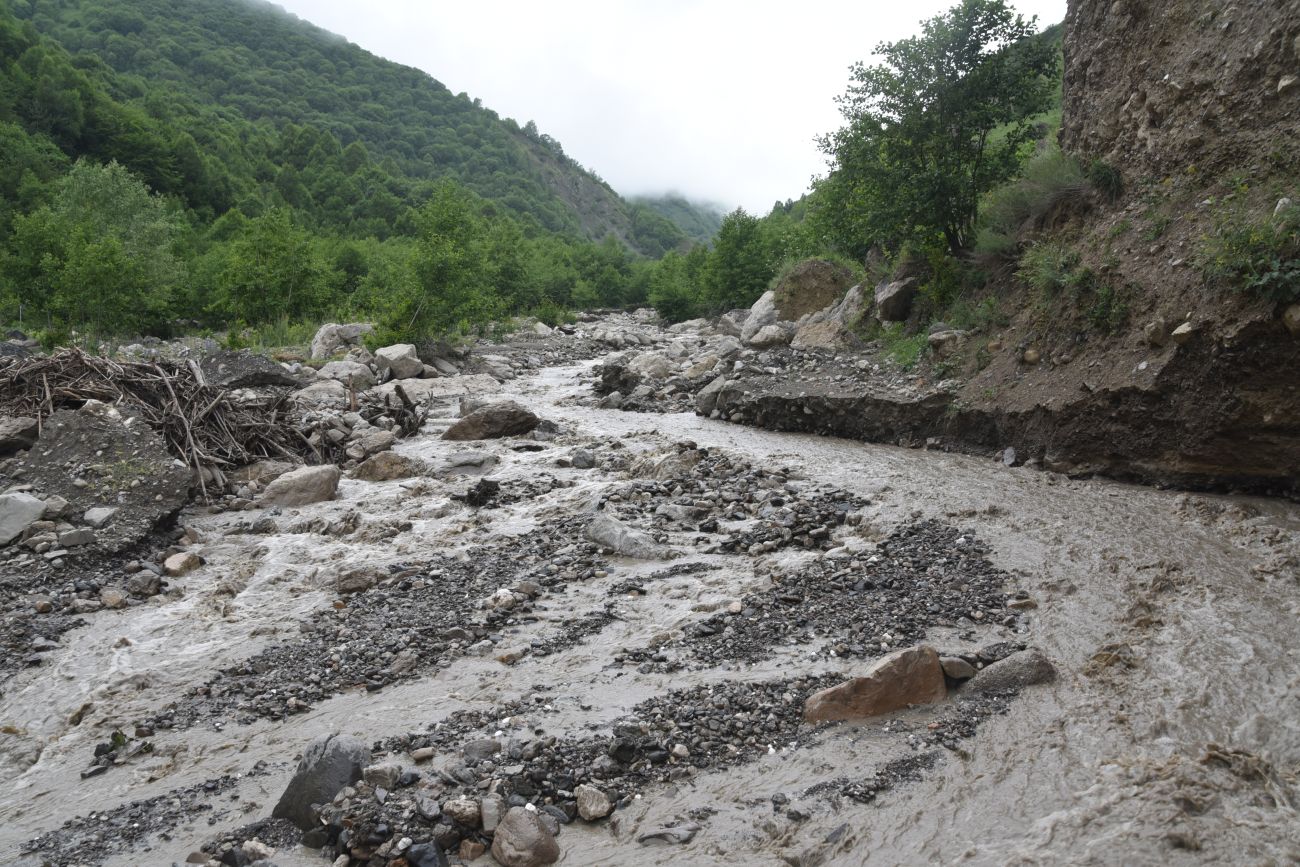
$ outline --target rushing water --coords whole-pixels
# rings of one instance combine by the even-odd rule
[[[838,730],[819,744],[649,794],[604,826],[568,826],[560,838],[566,864],[960,863],[991,864],[1295,863],[1300,857],[1300,577],[1300,507],[1278,501],[1198,496],[1063,477],[969,457],[751,429],[687,415],[640,415],[580,406],[574,398],[589,394],[588,365],[570,365],[509,383],[501,391],[576,433],[562,443],[620,439],[631,451],[652,450],[685,438],[869,497],[864,532],[882,536],[901,521],[934,517],[972,529],[993,547],[993,560],[1038,602],[1020,639],[1044,648],[1061,672],[1056,684],[1033,688],[919,781],[891,792],[870,806],[816,804],[803,824],[773,815],[768,796],[799,791],[853,767],[869,768],[897,754],[898,743],[871,726]],[[11,782],[0,796],[0,853],[74,817],[267,763],[272,773],[244,779],[215,828],[201,815],[149,853],[122,853],[113,864],[178,862],[216,832],[268,814],[304,744],[324,732],[341,731],[372,740],[416,730],[457,710],[518,698],[534,683],[556,683],[573,697],[547,725],[560,729],[611,720],[645,698],[683,685],[682,676],[607,670],[610,654],[685,622],[697,606],[737,598],[763,581],[749,566],[679,579],[637,605],[634,613],[569,651],[504,667],[489,659],[467,657],[434,674],[373,693],[344,693],[286,721],[158,734],[154,757],[85,782],[79,778],[97,741],[168,703],[215,671],[296,633],[307,613],[333,599],[318,587],[318,573],[353,563],[408,561],[482,542],[487,534],[527,533],[547,514],[588,508],[610,476],[553,467],[552,454],[516,452],[497,442],[482,447],[501,458],[494,479],[528,478],[544,468],[576,486],[498,510],[482,525],[447,503],[463,482],[343,482],[339,500],[302,509],[304,518],[361,513],[363,525],[405,517],[413,527],[396,535],[223,537],[221,530],[240,515],[196,515],[186,519],[203,533],[206,567],[179,581],[185,593],[131,609],[94,615],[45,664],[10,683],[0,704],[0,756]],[[637,846],[635,834],[705,804],[719,811],[685,847]],[[757,666],[692,674],[693,681],[774,677],[802,670],[853,670],[852,663],[782,656]],[[435,438],[448,416],[397,450],[435,461],[464,446]],[[550,615],[600,606],[598,593],[577,588]],[[281,853],[280,865],[323,864],[313,853]],[[1091,660],[1104,647],[1124,663],[1104,667]],[[1208,744],[1218,744],[1229,760],[1202,762]],[[621,576],[657,567],[625,562]]]

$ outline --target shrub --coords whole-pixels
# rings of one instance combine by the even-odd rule
[[[1089,166],[1087,174],[1088,180],[1096,191],[1111,202],[1117,201],[1123,193],[1123,178],[1120,172],[1109,164],[1099,159],[1094,159]]]
[[[1047,296],[1053,296],[1062,289],[1077,283],[1079,279],[1078,272],[1083,269],[1079,268],[1080,258],[1078,253],[1058,243],[1044,241],[1035,244],[1025,251],[1020,260],[1019,276],[1032,287]]]
[[[1006,254],[1015,248],[1022,233],[1039,225],[1065,201],[1084,192],[1088,184],[1083,172],[1076,161],[1061,152],[1058,146],[1049,144],[1028,160],[1021,177],[993,190],[985,197],[981,211],[980,231],[976,243],[976,252],[988,255]]]
[[[1292,204],[1267,220],[1242,221],[1236,213],[1224,220],[1214,234],[1206,239],[1200,257],[1200,265],[1208,278],[1222,280],[1236,290],[1253,292],[1273,301],[1285,303],[1300,301],[1300,206]]]

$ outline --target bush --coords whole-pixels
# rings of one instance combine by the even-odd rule
[[[1114,202],[1118,200],[1123,192],[1123,178],[1120,172],[1109,164],[1099,159],[1094,159],[1090,165],[1087,173],[1088,179],[1094,189],[1109,201]]]
[[[1078,253],[1058,243],[1043,241],[1030,246],[1021,257],[1018,275],[1032,287],[1047,296],[1054,296],[1064,288],[1077,285],[1081,279],[1081,273],[1091,273],[1084,269],[1079,269],[1080,257]]]
[[[1292,204],[1268,220],[1243,221],[1235,214],[1227,218],[1213,235],[1206,239],[1199,263],[1208,278],[1226,281],[1234,289],[1256,293],[1270,300],[1285,303],[1300,301],[1300,206]]]
[[[991,191],[984,199],[975,250],[984,255],[1005,255],[1015,249],[1022,234],[1036,227],[1065,201],[1073,196],[1078,196],[1086,190],[1088,182],[1077,162],[1065,154],[1054,144],[1049,144],[1032,157],[1025,165],[1022,176]]]

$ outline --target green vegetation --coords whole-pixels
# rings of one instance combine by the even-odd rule
[[[1208,279],[1220,281],[1237,290],[1256,293],[1270,300],[1285,303],[1300,301],[1300,205],[1291,204],[1267,219],[1251,218],[1235,212],[1223,216],[1216,231],[1205,239],[1200,256],[1200,263]]]
[[[1020,177],[991,191],[984,197],[980,217],[980,229],[975,246],[977,252],[990,255],[1007,255],[1014,251],[1026,229],[1038,228],[1058,208],[1086,192],[1089,183],[1075,160],[1063,154],[1054,142],[1047,142],[1025,163]]]

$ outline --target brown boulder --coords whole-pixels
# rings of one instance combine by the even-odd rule
[[[521,435],[532,431],[540,422],[540,418],[524,407],[512,401],[503,401],[478,409],[455,422],[441,437],[445,440],[462,441],[490,439]]]
[[[927,704],[943,700],[948,695],[939,655],[934,648],[922,645],[900,650],[876,661],[864,675],[813,694],[805,702],[804,719],[809,722],[861,719],[902,709],[910,705]]]
[[[366,460],[348,474],[354,479],[376,482],[407,478],[423,474],[426,468],[421,460],[389,451],[385,451],[374,455]]]
[[[853,274],[848,268],[823,259],[808,259],[799,263],[780,279],[774,290],[778,319],[784,321],[796,321],[806,315],[817,312],[837,303],[853,282]]]

